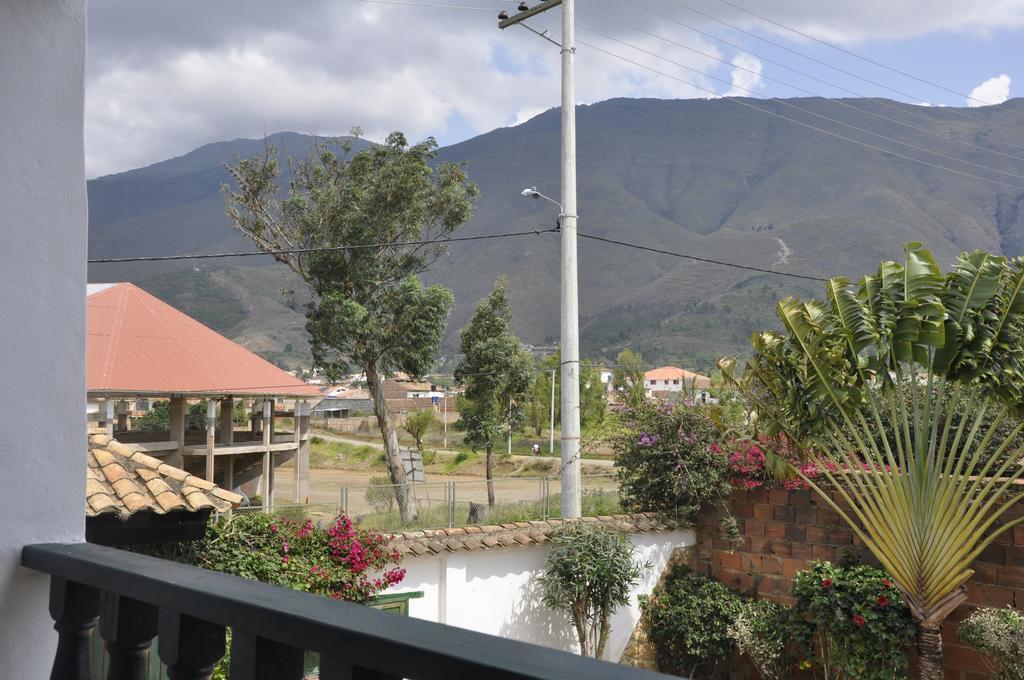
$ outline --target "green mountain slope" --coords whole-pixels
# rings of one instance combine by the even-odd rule
[[[1024,145],[1024,99],[981,109],[946,109],[908,106],[874,100],[843,101],[928,131],[922,132],[865,115],[821,98],[755,104],[839,134],[1011,185],[995,185],[906,160],[810,130],[723,99],[670,101],[617,99],[578,109],[580,232],[721,260],[814,275],[861,274],[885,258],[898,257],[905,240],[921,240],[947,263],[961,250],[980,247],[1013,255],[1024,252]],[[586,355],[607,359],[628,345],[652,361],[678,361],[706,369],[718,354],[743,351],[750,332],[773,324],[773,304],[780,296],[820,294],[820,284],[710,265],[581,239],[579,264],[582,344]],[[217,188],[227,178],[218,163],[263,150],[262,139],[211,144],[175,160],[89,182],[91,257],[247,249],[229,226]],[[277,266],[255,259],[193,263],[93,266],[89,280],[133,280],[255,349],[291,364],[305,351],[300,310],[279,294],[295,282]],[[530,185],[558,197],[559,112],[552,109],[519,126],[499,129],[440,151],[443,160],[465,160],[482,193],[466,235],[552,227],[558,210],[549,203],[521,198],[520,189]],[[452,287],[457,298],[443,355],[453,354],[458,331],[499,274],[509,275],[517,333],[527,343],[551,342],[558,336],[558,235],[546,235],[455,244],[432,277]],[[1007,173],[1002,174],[928,155],[791,109],[791,105]],[[286,132],[270,140],[301,156],[312,139]]]

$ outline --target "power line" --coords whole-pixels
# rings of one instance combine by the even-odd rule
[[[667,255],[713,265],[721,266],[792,278],[825,282],[830,279],[822,277],[781,271],[701,257],[617,240],[584,233],[578,233],[580,238],[592,240],[619,246],[626,247],[653,253]]]
[[[88,259],[87,264],[103,264],[148,261],[163,261],[209,259],[241,257],[266,256],[359,250],[420,245],[436,245],[452,243],[544,234],[559,231],[555,228],[486,235],[457,237],[428,240],[319,247],[275,250],[200,254],[183,254],[164,256],[143,256],[118,258]]]
[[[493,8],[473,6],[440,4],[413,2],[407,2],[400,0],[355,0],[361,2],[391,5],[434,8],[479,11],[485,11],[493,13]]]
[[[952,89],[938,83],[933,82],[864,56],[827,41],[818,38],[782,23],[726,0],[719,0],[719,2],[767,22],[771,24],[789,31],[827,47],[889,71],[959,96],[964,96],[968,101],[973,101],[985,106],[991,106],[992,103],[981,100],[969,95]]]
[[[672,3],[689,11],[743,34],[835,71],[881,88],[893,93],[900,95],[913,103],[923,101],[924,98],[884,84],[801,52],[778,42],[762,36],[688,5],[680,0],[668,0]],[[1000,143],[1019,148],[1024,150],[1024,145],[1004,141]],[[949,108],[947,112],[965,116],[956,109]],[[989,122],[990,127],[1008,129],[1004,126]]]
[[[796,74],[857,97],[871,100],[877,104],[906,115],[920,119],[930,124],[935,123],[933,119],[886,99],[873,97],[865,93],[850,89],[788,65],[708,32],[674,17],[646,6],[634,0],[625,0],[630,4],[661,18],[676,24],[756,58],[766,63],[773,64]],[[825,98],[830,102],[937,138],[949,143],[957,144],[1024,162],[1024,157],[1019,156],[971,142],[948,137],[937,132],[913,125],[839,99],[835,99],[758,72],[759,76],[809,95]],[[732,63],[712,55],[706,55],[731,67],[753,72],[752,70]]]
[[[762,112],[767,115],[867,148],[899,158],[981,181],[1013,188],[1019,191],[1023,187],[1013,184],[984,177],[914,157],[846,136],[784,115],[755,105],[740,98],[730,97],[725,100]],[[715,90],[669,74],[637,61],[586,42],[578,40],[580,44],[631,64],[697,89],[719,96]],[[580,25],[583,29],[646,54],[693,71],[691,67],[671,60],[632,44],[606,35]],[[754,97],[766,101],[773,101],[762,97]],[[813,114],[825,118],[829,118],[820,114]],[[784,104],[784,100],[774,100]]]

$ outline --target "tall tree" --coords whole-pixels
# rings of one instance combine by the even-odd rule
[[[279,183],[282,174],[275,147],[269,146],[263,155],[245,159],[228,168],[238,187],[223,187],[229,215],[240,232],[294,271],[308,284],[312,295],[307,307],[307,330],[315,365],[330,379],[337,379],[354,367],[364,371],[385,446],[390,478],[398,487],[397,501],[404,520],[412,517],[404,487],[406,477],[399,456],[398,435],[380,389],[385,378],[399,370],[418,377],[430,369],[452,302],[451,292],[438,284],[424,288],[417,277],[445,252],[444,243],[432,243],[457,231],[469,218],[477,191],[460,164],[432,164],[438,146],[432,138],[411,146],[397,131],[380,144],[354,154],[349,143],[342,144],[339,156],[328,142],[318,144],[304,161],[289,161],[290,174],[284,200]],[[308,252],[314,248],[339,248],[335,250]]]
[[[621,351],[617,357],[616,366],[613,370],[613,381],[615,389],[624,403],[631,407],[636,408],[643,402],[645,395],[643,359],[641,355],[633,352],[628,348]]]
[[[461,358],[454,375],[457,382],[465,386],[465,393],[459,403],[460,416],[466,426],[466,441],[475,448],[482,447],[486,452],[486,475],[489,506],[495,503],[493,484],[493,448],[496,440],[519,427],[525,419],[525,407],[531,379],[531,363],[529,355],[523,350],[511,327],[511,313],[507,297],[508,280],[503,277],[496,282],[494,290],[478,306],[471,321],[461,332]]]
[[[580,394],[581,426],[586,427],[599,424],[604,420],[607,403],[607,396],[604,383],[601,382],[599,372],[592,362],[585,360],[581,362],[580,379]]]

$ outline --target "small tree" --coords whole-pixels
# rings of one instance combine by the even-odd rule
[[[492,507],[495,502],[493,486],[493,449],[495,440],[520,426],[525,418],[524,408],[530,385],[530,359],[511,330],[511,313],[507,297],[508,280],[503,277],[497,281],[493,292],[481,302],[470,322],[461,333],[461,358],[454,375],[456,380],[465,386],[465,393],[459,401],[460,417],[466,428],[465,440],[474,448],[483,447],[486,451],[486,471],[488,502]]]
[[[643,360],[642,356],[625,348],[617,357],[616,366],[613,371],[613,388],[618,391],[623,402],[628,406],[637,407],[643,402],[645,395]]]
[[[422,452],[423,448],[422,441],[423,437],[436,425],[438,421],[431,409],[425,409],[408,414],[405,419],[403,426],[406,431],[415,441],[417,449]]]
[[[591,361],[582,361],[580,372],[580,399],[581,425],[585,427],[597,425],[603,421],[606,412],[607,398],[604,385],[600,379],[600,374]]]
[[[307,306],[307,327],[314,364],[331,380],[338,380],[353,365],[364,371],[385,448],[390,478],[398,487],[397,501],[404,521],[412,519],[404,488],[407,478],[400,460],[398,436],[381,390],[382,381],[398,370],[417,377],[430,369],[453,301],[450,290],[438,285],[423,287],[418,278],[446,250],[443,240],[468,221],[477,191],[459,164],[433,163],[438,144],[432,139],[410,146],[401,133],[391,133],[383,143],[351,155],[351,145],[344,144],[341,158],[327,144],[318,144],[305,161],[291,164],[286,199],[281,200],[280,169],[273,146],[262,156],[245,159],[228,168],[238,187],[224,187],[229,216],[242,234],[296,272],[309,286],[313,298]]]
[[[623,535],[584,522],[573,522],[556,535],[543,572],[539,577],[545,606],[568,613],[576,631],[582,655],[601,658],[611,629],[610,619],[616,609],[629,603],[630,589],[652,565],[634,562],[632,544]]]

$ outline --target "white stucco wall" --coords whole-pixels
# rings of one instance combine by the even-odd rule
[[[567,616],[547,609],[541,602],[536,578],[542,570],[549,550],[545,545],[480,551],[462,551],[443,555],[408,557],[402,562],[408,573],[403,582],[388,593],[422,592],[424,597],[410,600],[409,614],[415,617],[568,651],[578,651],[575,633]],[[639,619],[638,595],[650,593],[675,549],[694,545],[696,535],[691,530],[630,535],[637,560],[654,565],[632,592],[630,605],[618,610],[612,619],[612,632],[605,651],[605,658],[614,662],[619,659]]]
[[[83,134],[83,84],[85,49],[85,0],[0,0],[0,388],[9,407],[0,428],[0,661],[0,679],[47,678],[57,641],[47,609],[48,578],[19,567],[21,546],[29,543],[82,540],[84,531],[84,463],[86,223]]]

